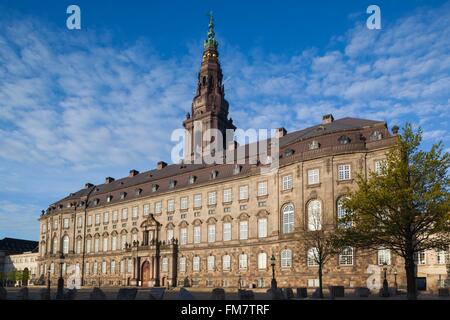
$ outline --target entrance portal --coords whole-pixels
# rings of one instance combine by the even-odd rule
[[[150,273],[150,265],[148,261],[145,261],[142,266],[142,286],[145,287],[149,287],[150,285],[151,276]]]

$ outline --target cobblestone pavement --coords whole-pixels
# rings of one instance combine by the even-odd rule
[[[382,300],[406,300],[406,295],[404,294],[388,298],[381,298],[376,295],[373,295],[367,298],[358,298],[350,294],[343,298],[338,298],[335,300],[373,300],[377,299]],[[191,292],[197,300],[209,300],[211,295],[211,289],[206,289],[188,288],[189,292]],[[116,300],[119,288],[115,287],[101,287],[108,300]],[[93,287],[87,287],[77,290],[76,300],[88,300]],[[29,300],[40,300],[40,290],[46,287],[37,286],[29,287]],[[439,297],[436,295],[425,293],[419,294],[419,300],[431,300],[435,299],[444,300],[450,300],[450,297]],[[146,288],[139,288],[137,293],[136,300],[148,300],[148,297],[150,289]],[[7,300],[15,300],[20,289],[16,287],[9,287],[4,289],[6,289],[8,293]],[[176,299],[176,295],[179,291],[179,287],[174,289],[166,290],[164,296],[164,300],[172,300]],[[269,300],[265,290],[257,289],[252,291],[254,291],[256,300]],[[226,300],[238,300],[237,290],[229,289],[231,290],[226,290]],[[54,300],[56,293],[56,287],[51,287],[51,296]],[[311,298],[307,298],[309,301]]]

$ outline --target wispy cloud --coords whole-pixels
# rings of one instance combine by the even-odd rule
[[[160,159],[170,159],[170,131],[180,127],[185,114],[190,108],[201,55],[200,41],[191,41],[187,55],[172,57],[161,54],[145,40],[119,46],[112,41],[113,36],[85,31],[80,33],[64,31],[30,17],[1,21],[0,38],[0,193],[0,234],[15,230],[35,233],[39,211],[49,203],[81,186],[88,180],[99,183],[104,175],[124,175],[131,168],[149,169]],[[396,21],[385,21],[381,31],[368,30],[356,15],[349,17],[356,25],[345,34],[334,36],[326,50],[311,48],[290,56],[269,54],[260,48],[245,53],[227,39],[221,39],[221,56],[231,114],[237,126],[243,128],[285,127],[292,130],[316,124],[324,113],[333,113],[337,118],[348,116],[385,120],[391,125],[410,121],[424,128],[426,144],[440,138],[449,145],[450,75],[450,3],[437,8],[421,10]]]

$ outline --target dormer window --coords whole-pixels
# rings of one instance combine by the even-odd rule
[[[57,207],[61,210],[63,207],[63,205],[61,204]]]
[[[218,171],[214,170],[213,170],[210,175],[211,180],[212,179],[216,179],[218,175]]]
[[[234,169],[233,173],[236,175],[240,173],[242,169],[242,166],[236,164],[234,167]]]
[[[190,184],[194,184],[196,180],[196,176],[190,176],[188,179],[188,183]]]
[[[152,192],[156,192],[158,190],[159,186],[157,184],[153,184],[152,187]]]
[[[176,180],[170,180],[169,183],[169,188],[171,189],[175,188],[176,184]]]
[[[120,197],[122,200],[125,199],[125,198],[127,194],[126,192],[122,192],[120,195]]]
[[[310,142],[308,146],[309,151],[310,150],[314,150],[319,148],[320,146],[319,142],[315,140],[311,142]]]
[[[292,149],[286,149],[284,152],[284,157],[288,157],[293,155],[295,151]]]
[[[111,202],[113,197],[111,195],[107,197],[107,201],[108,203]]]
[[[135,191],[135,195],[137,196],[141,195],[142,191],[142,189],[141,188],[137,188]]]
[[[379,131],[374,131],[370,136],[370,140],[373,141],[381,140],[383,137],[382,133]]]
[[[344,135],[342,137],[341,135],[338,139],[339,143],[342,144],[346,144],[350,143],[350,138],[348,136]]]
[[[98,205],[100,201],[98,198],[94,200],[94,205]]]

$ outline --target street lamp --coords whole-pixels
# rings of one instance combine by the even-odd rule
[[[385,261],[383,264],[384,278],[383,282],[383,286],[381,294],[382,297],[389,297],[389,291],[387,277],[387,264]]]
[[[47,276],[48,276],[47,281],[47,287],[49,294],[50,292],[50,288],[51,282],[50,278],[51,274],[51,270],[50,266],[48,267]]]
[[[64,286],[63,271],[63,267],[65,258],[63,253],[62,252],[59,259],[60,269],[60,276],[58,280],[57,287],[57,292],[56,299],[63,299],[64,295]]]
[[[276,259],[274,254],[272,254],[271,261],[272,273],[271,288],[273,289],[277,289],[277,282],[275,278],[275,269]]]

